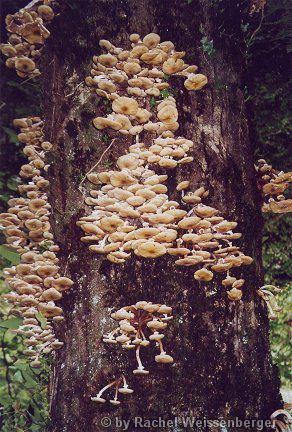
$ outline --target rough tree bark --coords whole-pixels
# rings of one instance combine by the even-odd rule
[[[46,125],[46,138],[54,144],[50,168],[52,220],[56,241],[60,244],[63,269],[74,281],[74,286],[62,302],[66,320],[56,330],[66,346],[56,357],[51,385],[52,431],[102,431],[101,419],[105,416],[111,417],[113,422],[109,430],[120,430],[114,422],[114,417],[128,419],[136,417],[172,419],[176,416],[206,417],[212,419],[234,417],[267,419],[273,411],[281,406],[277,369],[272,364],[269,348],[267,315],[265,307],[255,292],[262,282],[261,243],[262,221],[253,165],[253,145],[250,139],[244,94],[246,76],[241,29],[241,9],[234,1],[132,0],[91,0],[86,1],[64,1],[61,14],[54,20],[43,60],[43,108]],[[170,178],[169,185],[188,176],[194,186],[205,184],[211,192],[206,202],[218,208],[227,219],[237,221],[243,236],[238,242],[245,253],[254,257],[254,264],[238,271],[238,275],[246,279],[243,301],[229,302],[218,278],[205,285],[194,282],[192,270],[175,268],[173,260],[165,257],[151,261],[134,257],[120,267],[90,254],[86,246],[80,242],[81,231],[76,227],[76,221],[88,211],[84,203],[84,194],[79,189],[81,178],[97,161],[108,145],[91,123],[93,117],[104,114],[104,106],[83,84],[85,76],[89,74],[91,57],[99,52],[98,42],[100,38],[109,39],[118,46],[125,46],[129,34],[136,32],[144,35],[151,31],[158,32],[163,40],[172,40],[178,49],[187,51],[187,62],[198,64],[201,72],[208,76],[209,84],[203,91],[187,93],[180,81],[172,78],[171,84],[177,91],[181,135],[194,141],[194,163],[178,168]],[[151,375],[144,377],[130,376],[135,361],[132,354],[101,343],[101,335],[114,326],[109,314],[112,307],[121,307],[144,299],[173,306],[175,317],[167,332],[166,349],[175,359],[174,365],[156,365],[152,353],[143,352]],[[89,399],[120,371],[125,372],[135,392],[118,409],[107,405],[101,407]],[[106,161],[114,161],[126,151],[129,138],[117,141],[108,152],[98,168],[104,169]],[[212,60],[202,51],[200,41],[203,35],[214,41],[216,56]],[[160,431],[201,430],[219,431],[219,428],[164,427],[147,429]],[[131,424],[129,431],[140,430]]]

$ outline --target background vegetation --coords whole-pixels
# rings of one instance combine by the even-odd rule
[[[288,57],[291,52],[291,42],[289,38],[289,0],[268,0],[264,12],[250,17],[247,12],[242,24],[242,29],[245,35],[247,46],[246,58],[249,66],[250,74],[248,87],[244,89],[250,109],[253,139],[256,145],[256,157],[265,159],[277,169],[288,170],[291,163],[289,156],[289,78]],[[21,337],[14,334],[13,329],[17,328],[20,322],[20,317],[9,314],[10,309],[6,302],[0,299],[0,427],[2,432],[22,431],[43,432],[49,423],[47,397],[49,373],[51,359],[46,360],[40,370],[32,370],[22,352],[24,347]],[[271,323],[271,344],[274,361],[279,367],[283,387],[290,388],[289,362],[292,352],[289,343],[291,332],[291,296],[289,297],[289,280],[291,276],[291,260],[289,256],[291,217],[268,214],[266,222],[263,244],[266,283],[271,283],[283,288],[283,292],[279,297],[279,302],[283,309],[279,314],[279,320]],[[19,80],[13,71],[6,69],[2,58],[1,63],[1,117],[0,156],[3,161],[0,172],[0,211],[6,209],[8,199],[16,194],[19,181],[18,172],[21,165],[25,161],[12,124],[13,118],[31,115],[38,115],[41,111],[41,91],[37,80]],[[19,257],[0,245],[0,268],[16,264]],[[5,0],[1,2],[3,20],[7,13],[14,12],[28,2],[18,0]],[[212,42],[203,37],[201,49],[211,55],[217,52]],[[1,280],[0,285],[0,294],[9,291]],[[5,29],[2,25],[2,41],[6,40]],[[246,2],[247,10],[250,2]]]

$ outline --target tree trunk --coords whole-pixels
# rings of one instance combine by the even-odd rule
[[[46,139],[53,143],[50,169],[52,220],[55,237],[61,248],[62,271],[74,281],[74,286],[62,301],[65,317],[64,323],[58,325],[57,334],[66,345],[57,355],[51,385],[52,431],[105,431],[101,420],[107,416],[112,422],[109,431],[121,430],[116,419],[132,420],[128,430],[137,431],[140,427],[134,424],[134,417],[171,420],[176,417],[191,416],[197,419],[239,418],[244,419],[268,419],[272,412],[281,406],[278,374],[271,361],[268,332],[269,327],[266,308],[256,291],[262,282],[261,246],[262,220],[253,164],[253,145],[250,140],[244,93],[246,74],[241,29],[242,12],[234,1],[135,1],[91,0],[85,1],[64,1],[61,13],[53,22],[43,61],[43,103],[46,126]],[[104,113],[104,107],[84,84],[84,78],[89,74],[92,55],[99,53],[98,39],[108,39],[116,45],[124,47],[129,35],[134,32],[144,35],[152,31],[158,32],[163,40],[173,40],[177,49],[187,52],[187,62],[198,64],[201,72],[208,76],[209,84],[203,91],[188,93],[177,78],[171,78],[171,87],[176,89],[181,135],[194,141],[194,162],[176,169],[170,177],[169,183],[189,178],[194,189],[203,184],[211,191],[205,203],[217,207],[225,218],[238,222],[242,238],[237,241],[244,253],[254,257],[254,264],[239,268],[237,275],[246,279],[243,300],[236,302],[229,301],[218,277],[206,284],[195,282],[192,269],[177,268],[169,257],[150,260],[133,257],[120,267],[90,253],[86,245],[79,241],[82,234],[75,222],[89,210],[83,202],[87,192],[78,190],[82,177],[98,160],[108,145],[91,123],[93,118]],[[150,348],[143,353],[151,374],[143,378],[132,374],[135,363],[133,352],[102,344],[102,333],[114,328],[110,314],[112,309],[132,304],[141,299],[173,306],[174,320],[170,323],[165,337],[167,351],[176,359],[172,365],[155,364]],[[90,399],[106,384],[122,373],[126,374],[135,393],[126,397],[120,407],[98,405]],[[115,162],[129,144],[129,138],[118,139],[100,163],[98,170],[106,169],[105,161]],[[175,431],[186,430],[220,431],[218,426],[161,426],[147,430]],[[204,36],[213,41],[216,52],[213,58],[203,51],[200,40]],[[242,429],[230,427],[230,431]],[[243,429],[253,431],[255,427]]]

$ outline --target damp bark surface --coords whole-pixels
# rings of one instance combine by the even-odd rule
[[[146,427],[150,431],[227,431],[256,430],[254,426],[223,429],[215,425],[181,425],[182,418],[206,419],[268,419],[272,412],[281,406],[278,373],[271,361],[268,334],[269,327],[266,308],[256,292],[262,282],[261,246],[262,220],[254,170],[253,148],[244,98],[247,73],[245,67],[241,28],[242,12],[235,2],[188,1],[111,1],[64,1],[59,15],[55,18],[42,62],[43,106],[46,139],[53,143],[49,174],[51,185],[52,224],[56,241],[61,247],[61,264],[66,276],[71,277],[75,285],[62,299],[65,321],[56,328],[58,337],[66,344],[58,353],[54,363],[50,387],[52,420],[50,430],[58,432],[104,431],[103,418],[108,417],[112,423],[106,430],[117,431],[122,429],[119,420],[130,421],[128,431],[143,430],[141,423],[135,424],[135,417],[144,421],[160,419],[161,423]],[[199,71],[208,76],[209,84],[199,92],[187,92],[178,78],[172,78],[170,82],[175,91],[179,112],[180,129],[177,133],[194,141],[192,152],[194,162],[171,171],[168,182],[171,197],[177,198],[174,185],[187,177],[191,182],[192,190],[204,184],[210,193],[204,203],[217,207],[225,218],[238,222],[242,238],[236,242],[245,253],[254,257],[254,264],[237,270],[236,275],[246,280],[242,302],[228,301],[220,276],[205,284],[196,282],[193,277],[194,270],[176,268],[173,256],[150,260],[133,257],[124,264],[116,265],[89,252],[87,246],[79,240],[83,232],[75,225],[78,219],[90,211],[83,201],[88,194],[88,183],[82,181],[85,174],[100,160],[96,171],[108,170],[131,143],[129,138],[120,138],[109,148],[115,132],[99,133],[92,125],[92,118],[106,114],[106,104],[84,85],[84,78],[89,75],[92,55],[101,53],[98,43],[99,39],[108,39],[117,46],[129,48],[128,36],[134,32],[144,35],[152,31],[159,33],[162,40],[172,40],[178,50],[187,51],[186,62],[199,65]],[[141,299],[173,306],[174,318],[166,330],[165,350],[176,359],[172,365],[155,364],[156,347],[142,349],[142,357],[150,372],[148,376],[134,376],[135,352],[102,343],[102,334],[116,326],[109,314],[116,308],[132,304]],[[98,405],[90,400],[105,384],[124,373],[135,393],[122,397],[122,406]],[[211,57],[202,50],[202,36],[214,41],[215,55]]]

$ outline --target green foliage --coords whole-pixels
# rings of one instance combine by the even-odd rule
[[[213,59],[216,55],[216,51],[213,44],[213,40],[210,40],[206,37],[208,36],[203,36],[203,38],[201,40],[201,44],[203,52],[207,54],[210,59]]]
[[[164,89],[161,91],[161,95],[163,99],[168,98],[171,94],[169,90],[168,89]]]
[[[2,432],[44,432],[47,428],[49,422],[48,411],[47,389],[50,366],[50,360],[42,360],[42,368],[38,369],[34,369],[30,367],[28,358],[23,355],[24,346],[22,337],[14,334],[13,330],[17,329],[22,322],[22,318],[17,315],[13,315],[11,306],[3,299],[0,298],[0,383],[1,417],[0,426]],[[19,262],[19,255],[11,251],[6,247],[0,245],[0,260],[3,266],[17,265]],[[0,295],[10,290],[4,284],[2,274],[0,274]],[[38,319],[42,327],[45,325],[46,319],[39,313]]]
[[[289,0],[268,0],[265,8],[263,20],[254,37],[250,40],[254,31],[248,23],[244,24],[243,30],[248,42],[247,60],[251,78],[245,97],[250,101],[253,111],[253,122],[255,129],[256,157],[265,159],[277,169],[286,171],[291,169],[291,157],[289,157],[290,134],[289,125],[289,75],[287,54],[291,49],[291,39],[288,32]],[[291,386],[291,376],[289,376],[290,360],[292,356],[291,345],[289,341],[291,322],[291,290],[289,284],[292,269],[289,246],[291,250],[291,234],[289,230],[291,223],[291,216],[267,214],[263,242],[263,252],[265,275],[265,282],[273,284],[283,289],[282,293],[277,295],[277,300],[283,311],[278,313],[278,320],[271,323],[270,337],[273,359],[279,368],[282,382],[284,386]]]
[[[154,96],[153,95],[150,99],[150,105],[151,107],[155,107],[156,105],[156,100]]]
[[[106,144],[108,144],[110,142],[110,138],[109,135],[105,134],[103,134],[102,137],[102,141]]]
[[[279,320],[271,322],[271,343],[273,359],[279,368],[282,382],[285,387],[291,387],[291,369],[292,347],[290,343],[291,333],[291,315],[292,305],[291,286],[288,281],[291,281],[292,271],[292,260],[289,251],[292,247],[292,243],[290,230],[292,217],[288,215],[284,216],[270,215],[266,217],[265,231],[263,241],[263,252],[265,272],[265,283],[275,285],[283,290],[281,294],[277,294],[277,300],[283,311],[277,313]]]

